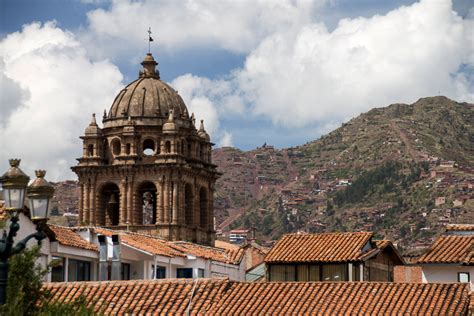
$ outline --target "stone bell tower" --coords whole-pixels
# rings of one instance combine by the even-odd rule
[[[219,175],[211,159],[212,144],[201,120],[199,130],[195,125],[194,114],[190,116],[182,99],[174,89],[161,80],[153,57],[149,52],[142,62],[143,69],[139,73],[139,78],[122,89],[115,98],[108,113],[104,111],[102,129],[98,125],[94,114],[83,135],[83,154],[77,166],[71,167],[80,180],[80,221],[85,225],[105,226],[114,229],[128,229],[144,233],[155,234],[170,240],[185,240],[210,245],[214,245],[215,235],[213,227],[213,196],[215,182]]]

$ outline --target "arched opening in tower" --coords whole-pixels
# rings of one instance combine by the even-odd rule
[[[207,191],[203,186],[200,190],[199,194],[200,212],[200,226],[207,229],[208,215],[208,206],[207,208],[208,202]]]
[[[185,187],[185,224],[191,226],[194,224],[194,214],[193,193],[193,189],[191,184],[186,184]]]
[[[119,224],[119,216],[120,212],[119,207],[120,195],[120,191],[117,185],[113,183],[107,183],[101,188],[100,192],[99,207],[100,212],[99,225],[115,226]]]
[[[155,185],[151,182],[144,182],[139,186],[138,193],[141,198],[142,204],[141,203],[142,215],[142,224],[148,225],[156,223],[157,197],[157,190]]]

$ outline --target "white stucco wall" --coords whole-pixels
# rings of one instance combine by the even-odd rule
[[[474,266],[450,265],[422,265],[422,282],[425,283],[446,283],[444,282],[451,283],[458,282],[458,272],[466,272],[470,273],[470,283],[471,291],[474,291]]]

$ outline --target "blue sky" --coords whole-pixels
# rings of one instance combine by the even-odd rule
[[[45,164],[52,169],[54,178],[67,178],[71,176],[68,168],[81,153],[79,136],[90,119],[90,114],[108,109],[115,95],[121,87],[136,78],[140,61],[147,50],[147,28],[151,25],[154,39],[152,51],[158,61],[162,79],[172,84],[182,95],[191,111],[203,119],[217,146],[230,145],[244,149],[252,149],[266,142],[281,147],[295,146],[317,138],[359,113],[395,102],[413,102],[421,97],[442,94],[460,101],[473,102],[473,4],[468,0],[394,1],[363,0],[265,1],[186,0],[181,1],[29,0],[4,0],[0,2],[1,99],[0,139],[8,154],[23,157],[32,165]],[[49,133],[35,133],[34,125],[36,120],[56,125]],[[19,135],[15,123],[32,121]],[[29,150],[22,145],[21,140],[34,143]],[[0,158],[2,168],[7,158],[4,152]],[[17,135],[20,141],[11,142],[12,135]]]

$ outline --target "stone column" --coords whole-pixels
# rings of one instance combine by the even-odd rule
[[[156,224],[163,223],[164,221],[164,216],[163,211],[164,213],[163,200],[163,185],[162,181],[158,181],[154,184],[157,188],[157,192],[156,211]]]
[[[85,216],[83,208],[83,204],[84,188],[84,184],[80,184],[80,190],[78,206],[79,214],[79,218],[80,222],[85,223]]]
[[[177,181],[174,181],[173,184],[172,206],[172,222],[175,224],[179,223],[178,222],[178,185]]]
[[[119,218],[119,224],[121,225],[125,225],[127,220],[127,181],[123,178],[120,183],[120,191],[119,195],[120,199],[119,210],[120,213]]]
[[[179,212],[178,218],[178,222],[184,224],[185,224],[186,221],[185,216],[185,184],[184,182],[180,182],[178,188],[179,188],[178,195],[178,214]]]
[[[213,206],[214,200],[213,191],[211,187],[209,187],[208,192],[208,199],[207,212],[208,226],[208,230],[214,230],[214,217]]]
[[[132,196],[133,186],[132,181],[129,180],[127,183],[126,195],[126,201],[127,205],[126,212],[126,220],[128,223],[129,224],[134,224],[133,221],[133,213],[132,215],[133,209]]]
[[[83,196],[83,209],[85,221],[86,223],[91,224],[90,218],[89,205],[89,186],[88,179],[84,185]]]
[[[91,222],[94,225],[96,225],[101,222],[99,222],[100,216],[102,212],[99,212],[96,208],[95,183],[94,181],[90,186],[89,208]]]
[[[193,199],[194,211],[194,226],[197,227],[201,227],[200,224],[200,197],[199,186],[197,183],[194,187],[194,195]]]
[[[164,183],[163,196],[163,202],[164,216],[163,216],[165,224],[170,222],[170,218],[169,216],[170,212],[169,203],[170,189],[169,183],[166,179]]]

